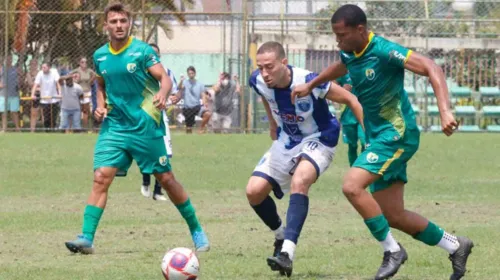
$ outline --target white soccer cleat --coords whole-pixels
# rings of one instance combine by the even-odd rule
[[[142,185],[141,188],[141,194],[145,197],[149,198],[151,195],[149,188],[149,186],[146,186]]]
[[[163,201],[167,201],[168,199],[162,194],[154,194],[153,197],[154,200]]]

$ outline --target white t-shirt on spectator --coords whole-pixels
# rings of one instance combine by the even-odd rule
[[[52,97],[57,96],[57,84],[60,77],[56,69],[51,69],[49,74],[44,74],[43,71],[39,71],[35,79],[35,84],[40,85],[41,100],[40,101],[41,104],[49,104],[56,103],[61,100],[57,98],[47,99],[43,99],[46,97]]]

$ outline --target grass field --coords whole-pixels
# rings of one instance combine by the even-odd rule
[[[71,255],[62,243],[73,238],[81,231],[82,213],[92,182],[92,153],[96,135],[0,134],[0,279],[161,279],[160,263],[164,253],[172,247],[192,246],[187,227],[173,205],[143,198],[140,193],[141,177],[135,164],[131,167],[128,177],[117,179],[111,189],[107,207],[96,236],[96,254],[91,256]],[[267,135],[179,135],[174,136],[174,172],[190,193],[198,214],[211,239],[212,250],[199,256],[201,263],[201,279],[279,279],[266,265],[265,259],[272,251],[273,235],[259,220],[247,203],[244,190],[249,174],[270,143]],[[449,138],[435,134],[424,134],[422,138],[421,148],[409,165],[410,181],[406,190],[407,207],[429,217],[448,231],[471,237],[476,245],[471,256],[467,279],[500,279],[500,269],[500,208],[500,134],[460,134]],[[292,279],[369,279],[381,263],[381,248],[341,193],[341,177],[347,169],[346,147],[341,143],[332,166],[312,189],[309,215],[300,239]],[[452,267],[443,250],[426,246],[399,232],[394,234],[408,250],[409,259],[395,279],[448,279]],[[287,196],[277,204],[283,219],[287,204]]]

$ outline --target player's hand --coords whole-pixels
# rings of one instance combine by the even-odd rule
[[[107,114],[107,110],[106,108],[102,108],[98,107],[99,108],[96,108],[94,112],[94,116],[97,122],[102,122],[104,118],[105,118]]]
[[[184,81],[185,79],[184,75],[180,75],[180,81]]]
[[[153,99],[153,103],[157,109],[162,110],[164,110],[166,107],[166,102],[167,98],[166,98],[165,94],[161,93],[157,93],[154,97]]]
[[[458,129],[458,123],[455,119],[451,111],[441,112],[441,122],[442,130],[445,135],[450,136]]]
[[[305,83],[307,84],[300,84],[295,86],[292,90],[291,94],[291,98],[292,104],[295,104],[295,99],[298,98],[306,96],[310,94],[312,90],[309,83]]]
[[[169,99],[172,103],[173,104],[177,104],[180,100],[177,95],[171,95],[169,98]]]
[[[270,136],[272,140],[277,140],[277,128],[270,128]]]

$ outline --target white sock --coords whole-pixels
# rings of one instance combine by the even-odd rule
[[[450,253],[448,254],[452,254],[456,252],[460,245],[458,241],[456,236],[453,235],[446,232],[444,232],[444,234],[437,246],[444,249]]]
[[[285,252],[288,253],[290,260],[292,260],[293,262],[294,257],[294,253],[296,248],[296,244],[289,240],[285,240],[283,244],[281,252]]]
[[[399,245],[393,237],[391,231],[389,231],[385,240],[381,241],[380,242],[383,248],[384,252],[388,251],[393,252],[398,252],[400,251],[400,247]]]
[[[275,238],[279,240],[283,240],[284,238],[284,232],[285,228],[282,223],[279,228],[273,231],[275,234]]]

